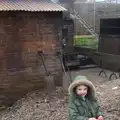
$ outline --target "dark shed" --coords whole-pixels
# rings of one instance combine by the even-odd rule
[[[54,78],[56,85],[61,85],[62,83],[62,73],[59,60],[57,59],[56,54],[56,50],[60,50],[59,32],[61,31],[62,25],[62,11],[66,11],[66,9],[57,4],[52,2],[49,0],[10,0],[4,1],[0,0],[0,101],[0,105],[4,105],[6,106],[11,105],[11,104],[22,96],[29,92],[33,90],[40,89],[44,89],[46,84],[45,80],[46,74],[41,58],[37,53],[38,51],[42,51],[44,54],[44,61],[46,65],[48,73]]]

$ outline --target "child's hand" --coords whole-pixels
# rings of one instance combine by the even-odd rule
[[[99,120],[103,120],[103,116],[99,116],[98,119]]]
[[[98,120],[95,118],[89,118],[89,120]]]

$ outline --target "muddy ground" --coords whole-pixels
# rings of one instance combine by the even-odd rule
[[[68,98],[67,94],[63,89],[59,87],[58,89],[57,87],[55,92],[49,93],[45,91],[38,91],[31,93],[30,93],[25,97],[18,101],[10,108],[9,108],[5,111],[1,112],[0,119],[1,120],[68,120],[68,116],[67,107],[68,109],[67,98]],[[72,76],[75,76],[76,74],[80,75],[84,75],[88,77],[88,79],[92,81],[95,85],[96,86],[97,94],[99,101],[101,105],[101,109],[105,117],[105,120],[120,120],[120,79],[115,79],[113,76],[112,80],[107,79],[109,78],[104,77],[104,75],[98,76],[100,69],[94,68],[93,69],[81,70],[77,71],[73,71],[71,72]],[[110,74],[110,73],[108,70],[107,73],[108,77]]]

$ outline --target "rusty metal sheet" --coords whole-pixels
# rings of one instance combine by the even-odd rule
[[[0,11],[26,11],[37,12],[42,11],[40,12],[45,11],[66,11],[66,9],[60,5],[52,2],[51,0],[0,0]]]

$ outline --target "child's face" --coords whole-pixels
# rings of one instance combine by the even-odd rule
[[[77,95],[85,97],[87,95],[88,87],[84,85],[81,85],[77,87],[76,90]]]

